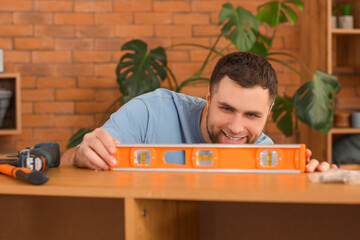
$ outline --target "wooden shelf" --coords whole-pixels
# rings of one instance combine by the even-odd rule
[[[331,33],[333,34],[340,35],[360,35],[360,29],[331,29]]]
[[[329,132],[328,134],[360,134],[360,128],[332,128]]]

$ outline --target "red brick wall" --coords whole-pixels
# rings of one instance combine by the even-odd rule
[[[222,4],[229,1],[209,0],[180,1],[157,0],[55,0],[0,0],[0,48],[4,49],[4,72],[17,72],[21,73],[22,121],[22,132],[19,136],[0,136],[0,151],[5,152],[13,151],[45,141],[58,141],[64,152],[68,139],[81,127],[93,127],[97,125],[107,107],[117,98],[121,96],[116,83],[115,68],[121,55],[120,48],[126,41],[136,38],[146,41],[150,48],[161,46],[165,47],[176,43],[193,42],[210,46],[220,32],[217,23]],[[206,54],[204,50],[188,47],[178,47],[171,50],[168,55],[170,65],[179,80],[189,77],[201,64]],[[291,26],[287,24],[278,29],[277,37],[272,50],[285,50],[299,56],[300,25]],[[273,64],[278,73],[280,83],[279,92],[292,95],[301,80],[288,70],[278,64]],[[293,142],[298,138],[285,139],[271,121],[265,129],[278,143]],[[231,1],[235,6],[240,5],[255,13],[256,7],[265,2],[261,0]],[[205,97],[207,85],[184,88],[183,93]],[[222,39],[220,47],[229,43]],[[210,73],[212,65],[206,72]]]

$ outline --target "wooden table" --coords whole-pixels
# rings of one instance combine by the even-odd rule
[[[42,186],[33,186],[0,174],[0,239],[55,239],[267,239],[359,239],[360,233],[358,229],[360,214],[360,185],[330,184],[316,184],[309,181],[306,174],[253,174],[209,173],[165,173],[115,172],[97,171],[67,167],[46,170],[51,180]]]

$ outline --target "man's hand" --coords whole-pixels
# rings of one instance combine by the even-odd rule
[[[116,151],[116,144],[121,142],[117,140],[112,138],[108,132],[102,129],[98,128],[93,131],[85,135],[82,142],[79,147],[76,147],[65,152],[61,160],[65,159],[63,165],[70,164],[80,167],[95,169],[100,170],[109,170],[110,166],[116,165],[116,159],[112,156]]]
[[[319,163],[319,161],[315,159],[312,159],[310,160],[312,153],[310,149],[306,149],[306,163],[305,172],[306,172],[310,173],[315,171],[316,170],[320,171],[321,172],[326,171],[331,168],[337,168],[337,166],[333,164],[330,165],[328,162],[323,162]]]

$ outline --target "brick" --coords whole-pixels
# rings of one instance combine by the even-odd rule
[[[42,78],[38,78],[37,83],[37,88],[41,89],[42,88],[73,88],[76,86],[76,82],[74,78],[65,78],[49,77],[46,77]]]
[[[190,26],[176,25],[170,25],[172,26],[164,25],[156,25],[155,28],[155,36],[158,37],[169,37],[167,36],[174,37],[190,37],[192,34],[191,28]]]
[[[92,2],[75,2],[75,7],[74,5],[75,11],[76,12],[107,12],[112,10],[112,5],[111,1],[96,1]]]
[[[133,12],[138,11],[136,12],[145,11],[151,11],[151,1],[149,0],[144,0],[146,1],[141,0],[133,1],[129,0],[129,1],[118,0],[114,0],[113,3],[114,8],[114,12]]]
[[[22,134],[19,134],[7,136],[7,139],[12,140],[33,140],[33,129],[31,128],[22,128],[21,133]]]
[[[201,49],[196,49],[198,50],[194,50],[190,51],[190,61],[204,62],[210,51],[209,50]],[[212,57],[213,56],[216,54],[212,53]]]
[[[58,127],[82,127],[80,128],[92,127],[94,124],[94,117],[91,115],[83,115],[79,116],[69,115],[57,115],[59,116],[55,116],[55,126]]]
[[[122,39],[109,38],[111,39],[95,39],[94,48],[95,50],[106,51],[113,51],[120,50],[121,47],[126,41]]]
[[[40,114],[34,115],[36,114],[28,115],[24,114],[23,116],[22,114],[22,126],[25,127],[39,127],[54,126],[54,115],[50,114]]]
[[[188,87],[184,87],[181,92],[188,95],[199,97],[205,99],[206,96],[208,92],[208,84],[197,84],[199,85]]]
[[[33,75],[40,76],[53,75],[56,73],[56,69],[54,65],[42,65],[44,64],[38,65],[33,64],[31,65],[27,64],[23,65],[21,64],[15,65],[13,71],[21,73],[23,75]]]
[[[151,25],[119,25],[115,27],[115,36],[120,37],[133,37],[131,38],[138,37],[147,37],[154,36],[154,27]]]
[[[13,37],[20,36],[31,36],[33,31],[33,27],[28,25],[0,25],[0,36],[4,36],[8,37],[15,36]]]
[[[94,101],[96,102],[91,101],[93,102],[80,102],[76,103],[75,108],[75,112],[79,114],[102,113],[103,113],[111,106],[112,102],[113,101],[100,102]]]
[[[223,1],[194,1],[192,2],[191,3],[191,8],[193,12],[220,12],[224,3]],[[237,5],[234,5],[233,3],[235,10]],[[248,0],[247,2],[249,2]]]
[[[197,37],[212,36],[216,36],[220,34],[220,30],[218,26],[213,26],[209,25],[207,26],[194,26],[193,28],[194,36]]]
[[[8,0],[0,0],[1,11],[27,11],[32,10],[32,1],[28,1],[24,0],[25,1],[15,0],[10,1]]]
[[[21,113],[24,114],[32,114],[33,112],[33,103],[29,102],[22,102],[21,105]]]
[[[71,137],[73,133],[72,133],[71,129],[67,128],[38,128],[34,129],[34,137],[32,138],[39,139],[50,141],[55,139],[58,140],[67,140]]]
[[[271,47],[272,50],[283,50],[285,48],[284,39],[283,37],[276,37],[273,41]]]
[[[11,13],[7,13],[4,12],[0,13],[0,24],[5,24],[5,25],[13,23],[12,22],[12,15]]]
[[[65,12],[72,11],[73,9],[73,1],[62,1],[56,0],[58,1],[35,1],[34,4],[34,10],[38,11],[51,12]]]
[[[98,89],[101,88],[113,88],[117,86],[116,79],[114,78],[91,78],[79,77],[78,82],[78,87],[81,88],[94,88]]]
[[[114,26],[102,25],[100,26],[77,26],[76,29],[76,37],[83,38],[89,37],[91,38],[95,38],[100,37],[109,38],[114,37]]]
[[[58,50],[74,50],[72,49],[81,50],[92,50],[94,45],[93,43],[93,39],[56,39],[55,42],[55,49]]]
[[[25,50],[45,50],[52,49],[54,45],[54,40],[51,38],[15,38],[14,41],[14,49]]]
[[[342,86],[342,88],[341,88],[339,93],[335,96],[338,98],[355,97],[356,95],[356,89],[352,87],[346,87]]]
[[[53,100],[54,98],[54,91],[51,89],[38,89],[30,90],[24,89],[21,91],[21,95],[22,101],[34,101],[32,102],[39,101],[46,101]]]
[[[168,62],[188,62],[190,59],[189,54],[188,52],[180,51],[167,51],[167,56]]]
[[[99,25],[103,24],[120,25],[126,24],[130,24],[134,22],[133,19],[134,19],[133,14],[134,13],[96,13],[95,16],[95,24]]]
[[[56,26],[52,25],[48,26],[38,25],[36,26],[35,27],[35,36],[39,37],[40,36],[58,37],[73,38],[75,35],[75,28],[72,26]]]
[[[13,48],[12,39],[8,38],[0,38],[0,48],[4,50],[9,50]]]
[[[355,110],[359,109],[360,103],[360,98],[352,97],[349,97],[345,98],[339,98],[337,102],[337,108],[340,109]]]
[[[153,11],[158,12],[189,12],[191,9],[190,4],[189,2],[175,1],[168,2],[162,1],[153,1]]]
[[[74,77],[79,76],[92,76],[93,74],[93,65],[89,64],[64,64],[62,65],[57,65],[56,71],[57,71],[58,76]]]
[[[74,62],[95,62],[99,63],[104,62],[109,62],[111,59],[111,52],[103,51],[74,51],[73,54],[73,58]]]
[[[32,54],[32,61],[35,63],[70,63],[71,61],[71,52],[69,51],[33,51]]]
[[[5,61],[7,61],[15,63],[30,63],[30,53],[26,51],[15,51],[11,50],[13,51],[4,51],[4,57]]]
[[[23,13],[14,13],[13,18],[14,23],[17,24],[52,24],[53,22],[53,15],[50,13],[25,13],[21,12]]]
[[[187,14],[173,14],[174,24],[188,24],[199,25],[208,24],[210,23],[210,19],[208,14],[200,14],[194,13],[191,13]]]
[[[31,88],[35,88],[36,86],[36,77],[32,76],[21,76],[21,87],[22,89]]]
[[[284,72],[284,73],[277,74],[278,78],[279,85],[294,85],[299,86],[302,80],[297,74],[288,72]]]
[[[106,101],[110,100],[114,101],[116,99],[120,98],[122,95],[119,89],[112,89],[108,90],[97,90],[95,96],[95,100],[98,101]]]
[[[37,113],[59,113],[63,114],[74,113],[75,108],[75,104],[72,102],[66,102],[63,101],[59,102],[38,102],[34,103],[34,112]]]
[[[168,24],[172,23],[172,14],[167,12],[163,13],[164,12],[137,12],[139,13],[135,13],[135,24]]]
[[[115,71],[116,71],[117,64],[96,64],[95,67],[94,72],[95,70],[95,76],[104,77],[115,77],[116,75]]]
[[[94,23],[94,14],[86,13],[55,13],[54,18],[54,24],[63,25],[93,25]]]
[[[187,38],[181,37],[177,38],[173,38],[172,41],[172,45],[183,44],[196,44],[201,45],[208,46],[210,45],[210,41],[208,37],[191,38],[189,37]],[[194,49],[194,46],[178,46],[170,48],[173,49],[179,50],[182,49]],[[196,46],[195,48],[197,48]]]
[[[79,89],[73,88],[75,89],[56,89],[55,92],[55,99],[58,100],[75,100],[73,101],[82,100],[93,100],[94,98],[94,90],[92,89]]]
[[[201,65],[201,63],[172,63],[171,66],[171,68],[174,74],[175,74],[179,72],[183,74],[192,74],[196,72],[196,71],[200,69]]]

